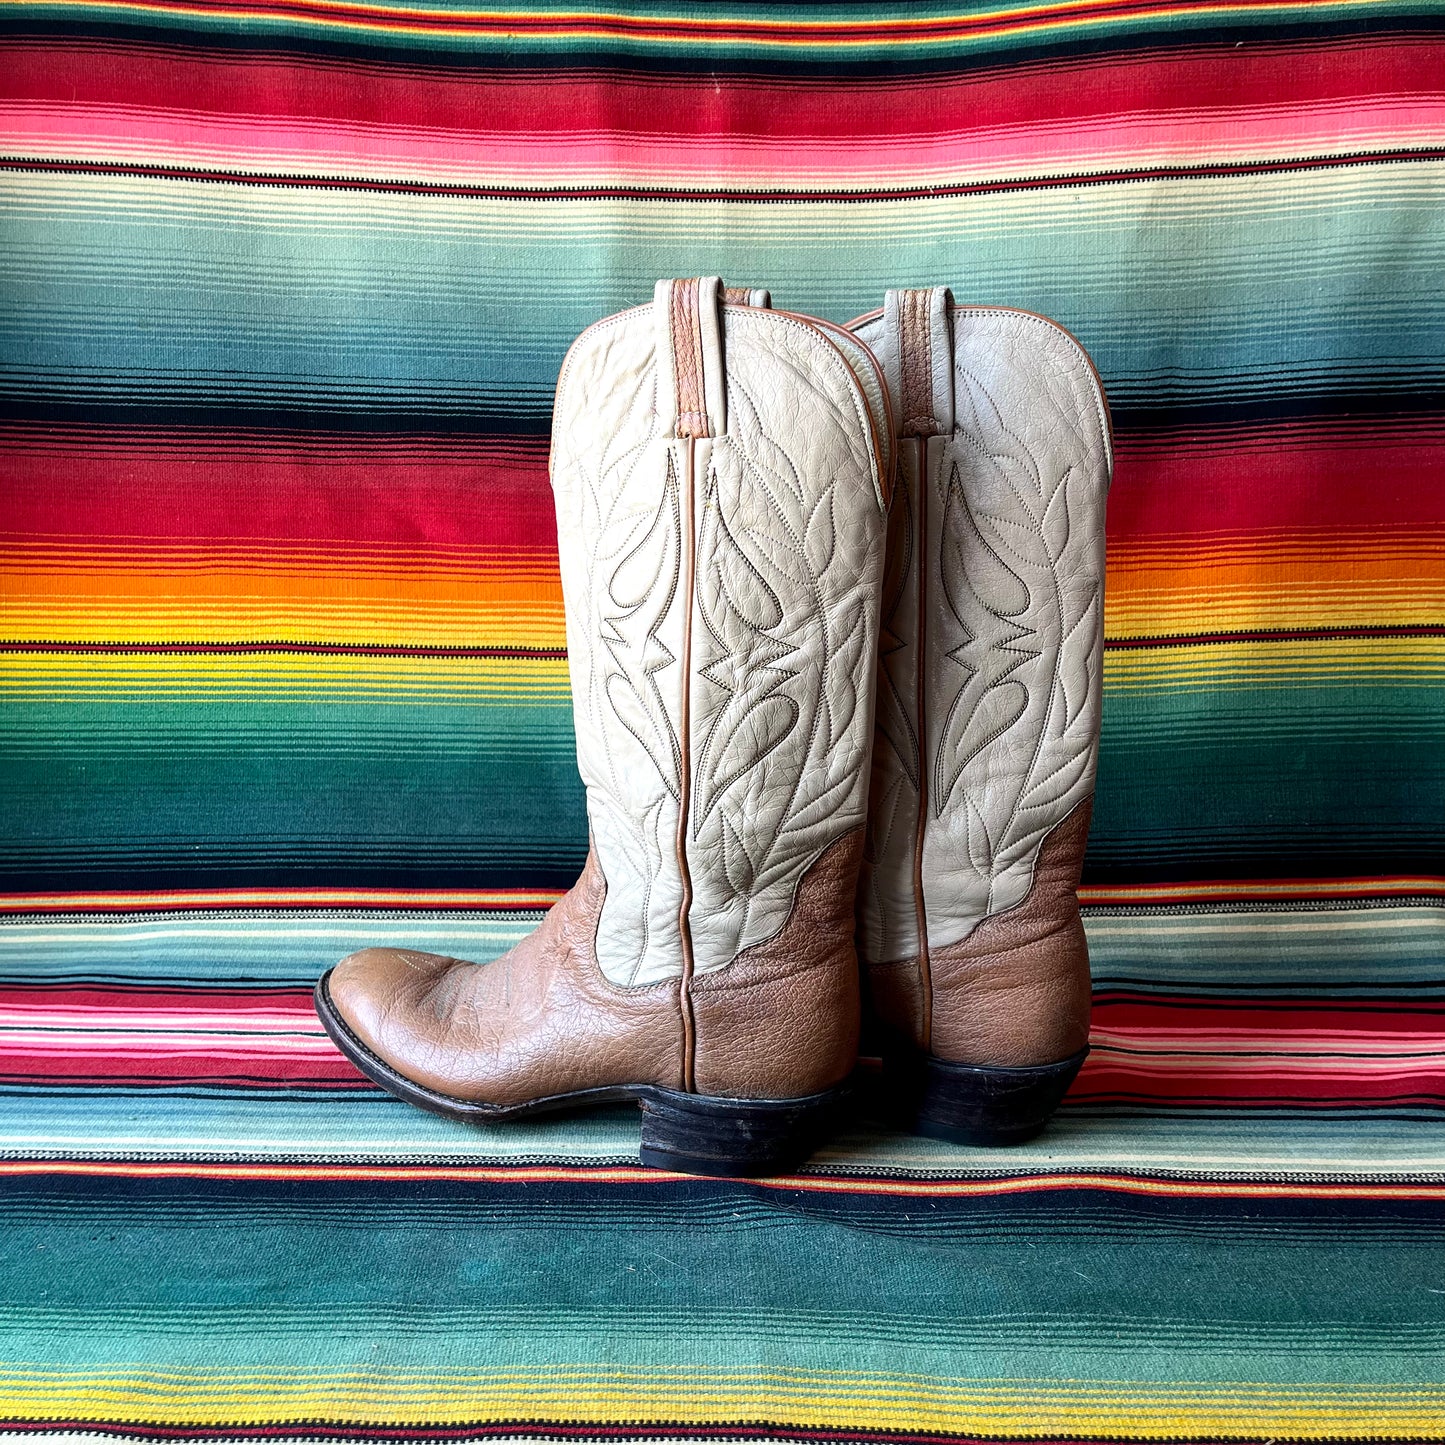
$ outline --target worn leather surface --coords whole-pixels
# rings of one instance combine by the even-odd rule
[[[368,949],[341,962],[329,980],[331,1004],[370,1051],[408,1079],[452,1098],[504,1106],[606,1085],[657,1085],[733,1097],[784,1099],[817,1093],[844,1078],[855,1062],[860,1004],[853,925],[873,730],[873,687],[886,506],[885,443],[874,420],[888,405],[867,350],[846,336],[838,344],[805,318],[722,301],[718,278],[659,283],[653,304],[599,322],[574,343],[559,379],[552,456],[579,764],[586,787],[593,845],[582,878],[529,938],[489,965],[393,949]],[[868,360],[873,398],[853,368]]]
[[[1002,1067],[1051,1063],[1077,1052],[1087,1042],[1090,1013],[1090,977],[1087,948],[1076,893],[1086,844],[1091,803],[1086,799],[1048,835],[1039,851],[1031,890],[1021,904],[986,919],[963,941],[931,950],[929,960],[932,994],[930,1052],[951,1062]],[[915,1044],[921,1039],[924,1019],[923,976],[916,958],[869,965],[865,973],[871,1006],[894,1033]]]
[[[920,952],[917,895],[920,880],[929,951],[962,940],[984,919],[1016,905],[1028,892],[1042,840],[1094,787],[1101,686],[1104,513],[1111,463],[1107,416],[1094,370],[1078,344],[1054,324],[1026,313],[990,308],[952,308],[952,430],[931,436],[916,416],[909,422],[922,439],[901,446],[883,609],[878,745],[862,920],[865,954],[872,961],[898,960]],[[885,312],[856,326],[901,390],[902,356]],[[915,412],[932,385],[937,409],[936,363],[914,360],[908,382]],[[921,858],[914,824],[924,813]]]
[[[807,318],[841,351],[852,370],[866,398],[880,454],[880,476],[885,479],[885,504],[890,501],[896,462],[894,410],[891,396],[881,365],[870,349],[855,336],[844,328],[825,321]]]
[[[606,886],[595,856],[591,852],[578,882],[549,912],[538,929],[497,960],[482,964],[394,948],[369,948],[345,958],[330,975],[332,1005],[371,1052],[411,1080],[451,1097],[506,1106],[576,1089],[643,1082],[681,1089],[683,1077],[683,1034],[676,981],[622,990],[609,983],[597,968],[593,944]]]
[[[685,1038],[678,980],[621,989],[603,978],[592,949],[605,886],[595,855],[590,853],[582,876],[533,933],[499,959],[483,964],[393,948],[366,949],[344,959],[329,977],[331,1000],[351,1029],[375,1056],[416,1083],[455,1099],[507,1106],[581,1089],[634,1083],[684,1089]],[[716,1096],[779,1099],[819,1093],[846,1078],[856,1060],[860,1010],[858,966],[852,935],[852,908],[863,836],[860,828],[832,845],[801,880],[789,919],[777,937],[742,953],[731,967],[696,980],[691,1001],[696,1039],[695,1091]]]
[[[864,830],[858,828],[832,844],[801,879],[786,925],[772,938],[743,951],[726,969],[695,977],[691,990],[695,1035],[695,1086],[699,1093],[739,1093],[746,1097],[794,1097],[829,1087],[844,1079],[856,1063],[861,1010],[858,960],[854,940],[854,906]]]
[[[1053,323],[1025,312],[953,306],[945,288],[890,293],[883,309],[853,326],[879,357],[895,397],[899,453],[883,589],[877,715],[868,836],[860,888],[860,937],[871,997],[884,1019],[913,1044],[955,1062],[1004,1065],[1053,1062],[1083,1046],[1089,1017],[1087,956],[1075,895],[1096,765],[1101,686],[1105,503],[1112,463],[1107,413],[1094,369],[1078,344]]]
[[[725,305],[717,358],[703,338],[699,374],[725,377],[725,402],[705,401],[713,435],[676,440],[676,396],[700,396],[697,385],[663,361],[675,313],[660,327],[655,304],[607,319],[578,338],[559,380],[552,459],[578,742],[594,844],[609,887],[596,946],[601,969],[615,984],[647,984],[682,973],[684,889],[694,971],[705,975],[782,929],[802,874],[833,841],[865,820],[886,481],[867,396],[842,352],[819,329],[792,314]],[[676,857],[680,825],[686,876]]]

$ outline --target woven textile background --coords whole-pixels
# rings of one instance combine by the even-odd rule
[[[0,8],[5,271],[0,358],[0,1417],[12,1434],[160,1439],[1445,1439],[1445,7],[1409,0],[1026,0],[1018,6],[649,4],[571,9],[369,0],[6,0]],[[545,445],[551,390],[565,346],[587,322],[648,297],[655,277],[715,272],[835,321],[878,306],[886,286],[950,283],[959,297],[1055,316],[1091,349],[1113,401],[1119,460],[1110,504],[1105,727],[1085,899],[1097,994],[1094,1052],[1054,1130],[1029,1147],[987,1154],[888,1134],[865,1119],[796,1177],[745,1185],[640,1171],[635,1110],[478,1131],[425,1116],[370,1089],[323,1037],[308,998],[318,972],[362,943],[391,941],[485,960],[529,929],[584,855]]]

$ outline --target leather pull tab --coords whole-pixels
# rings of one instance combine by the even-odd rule
[[[947,287],[888,291],[885,302],[885,322],[898,339],[899,372],[896,395],[900,413],[899,435],[924,436],[951,432],[954,420],[952,327],[949,313],[953,301]]]
[[[725,287],[723,294],[724,304],[742,305],[762,309],[771,309],[771,298],[769,290],[758,288]]]
[[[654,306],[659,368],[659,406],[668,432],[679,438],[717,436],[726,430],[725,400],[726,394],[722,352],[721,283],[717,277],[657,281],[655,289]]]

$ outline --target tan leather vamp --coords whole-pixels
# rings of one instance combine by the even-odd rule
[[[1085,799],[1047,836],[1038,854],[1032,886],[1021,904],[987,919],[961,942],[930,950],[930,966],[934,998],[931,1039],[924,1041],[921,973],[914,959],[869,966],[868,982],[873,1005],[884,1022],[914,1045],[950,1062],[1006,1067],[1051,1063],[1077,1052],[1087,1042],[1090,1012],[1090,979],[1087,948],[1076,895],[1089,826],[1092,799]]]
[[[691,994],[696,1039],[695,1084],[698,1093],[753,1098],[792,1098],[819,1092],[845,1079],[856,1063],[860,1013],[859,969],[854,939],[854,901],[864,833],[859,827],[831,844],[801,879],[786,925],[775,937],[744,951],[724,970],[692,979]]]
[[[682,1088],[684,1050],[677,980],[624,990],[609,983],[597,967],[593,947],[606,884],[591,853],[576,885],[550,911],[538,929],[501,957],[485,965],[388,947],[367,949],[345,958],[330,975],[329,988],[334,1006],[370,1051],[406,1077],[437,1092],[468,1101],[507,1106],[578,1089],[640,1083]]]

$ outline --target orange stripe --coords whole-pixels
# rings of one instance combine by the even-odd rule
[[[1347,879],[1223,880],[1116,885],[1084,885],[1078,890],[1081,903],[1094,906],[1163,905],[1175,902],[1222,900],[1267,901],[1308,901],[1338,898],[1445,897],[1445,877],[1422,875]]]
[[[826,1175],[791,1175],[746,1181],[760,1189],[822,1193],[858,1193],[902,1197],[976,1197],[1087,1189],[1134,1195],[1255,1199],[1445,1199],[1445,1184],[1411,1180],[1399,1182],[1242,1181],[1230,1179],[1206,1180],[1071,1172],[1007,1178],[908,1180]],[[564,1182],[665,1185],[686,1177],[636,1166],[356,1165],[85,1160],[0,1159],[0,1177],[60,1175],[138,1178],[197,1178],[302,1181],[539,1183]]]
[[[517,889],[473,890],[315,889],[309,888],[259,890],[229,889],[159,892],[117,892],[20,894],[0,895],[0,913],[167,911],[259,908],[285,910],[326,909],[341,907],[368,909],[547,909],[561,897],[561,890]]]

